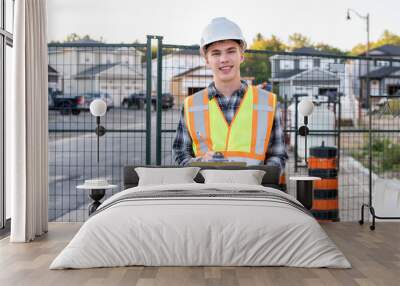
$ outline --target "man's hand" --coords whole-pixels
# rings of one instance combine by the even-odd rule
[[[200,156],[196,157],[196,159],[202,162],[205,162],[210,161],[215,153],[214,151],[208,151],[202,156]]]

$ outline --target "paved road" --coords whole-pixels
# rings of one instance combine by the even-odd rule
[[[72,216],[67,214],[73,210],[78,209],[89,202],[85,191],[77,190],[76,186],[83,183],[85,179],[89,179],[97,177],[106,177],[110,182],[122,186],[122,167],[128,165],[140,165],[146,163],[146,138],[144,132],[134,132],[146,129],[145,120],[145,112],[141,110],[113,109],[102,119],[102,123],[108,131],[100,140],[100,149],[99,165],[97,161],[97,138],[94,132],[95,124],[95,119],[87,112],[76,115],[63,116],[54,111],[50,111],[49,116],[49,165],[49,219],[54,220],[62,216],[63,220],[74,221],[83,221],[87,212],[79,213],[75,212]],[[163,133],[162,138],[162,164],[172,164],[171,152],[172,140],[175,133]],[[168,110],[163,113],[163,129],[175,129],[180,113],[176,110]],[[152,112],[152,161],[155,165],[156,153],[156,113]],[[125,132],[117,132],[123,128]],[[73,130],[73,132],[65,132],[65,130]],[[86,130],[90,132],[81,132]]]

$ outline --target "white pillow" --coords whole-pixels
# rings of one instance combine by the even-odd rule
[[[195,183],[194,179],[201,168],[197,167],[172,168],[154,168],[138,167],[134,169],[138,175],[139,179],[138,186],[158,185],[173,184]]]
[[[242,184],[257,185],[261,185],[262,179],[266,172],[262,170],[214,170],[210,169],[208,170],[204,170],[200,171],[205,180],[205,183],[229,183]]]

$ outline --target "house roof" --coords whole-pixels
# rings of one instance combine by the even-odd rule
[[[370,49],[369,54],[372,56],[376,55],[379,56],[400,56],[400,45],[395,45],[387,44],[371,50]],[[366,53],[364,52],[359,55],[363,56],[367,54]]]
[[[321,51],[316,49],[312,47],[303,47],[293,50],[294,55],[295,54],[302,54],[319,55],[337,55],[337,53],[325,51]]]
[[[360,78],[364,78],[368,77],[374,79],[381,79],[389,76],[398,71],[400,71],[400,67],[386,66],[384,67],[382,67],[376,70],[371,71],[369,74],[366,74],[360,77]]]
[[[400,45],[386,45],[382,46],[378,49],[384,52],[389,55],[396,56],[400,56]]]
[[[303,47],[301,48],[300,48],[293,50],[293,53],[302,53],[313,54],[317,54],[321,52],[312,47]]]
[[[181,73],[175,76],[173,76],[173,78],[177,78],[187,76],[206,77],[211,77],[213,76],[212,71],[204,66],[198,66],[193,68],[192,68]]]
[[[314,58],[323,57],[328,57],[328,58],[332,57],[332,58],[336,57],[341,54],[338,53],[326,51],[321,51],[312,47],[304,47],[293,50],[291,53],[281,54],[275,54],[270,57],[270,61],[280,60],[283,59],[290,60],[297,59],[305,57],[316,57]]]
[[[317,68],[313,68],[315,69],[307,70],[291,70],[283,73],[279,73],[276,78],[271,78],[272,81],[286,81],[293,80],[306,82],[329,81],[338,81],[339,79],[337,75],[331,72]]]
[[[291,77],[304,71],[305,70],[301,70],[297,69],[297,70],[279,71],[281,72],[275,74],[274,76],[273,74],[273,78],[278,78],[282,79],[291,78]]]
[[[100,73],[110,68],[119,64],[121,63],[111,63],[109,64],[101,64],[95,65],[89,68],[78,73],[75,77],[76,78],[83,78],[92,77],[99,73]]]
[[[141,80],[145,80],[144,76],[141,72],[134,68],[133,68],[127,64],[119,63],[111,63],[109,64],[101,64],[93,66],[85,70],[80,72],[73,77],[76,79],[91,79],[97,77],[100,79],[120,79]]]
[[[303,81],[335,81],[339,80],[339,77],[335,74],[331,72],[317,68],[312,69],[304,71],[291,77],[292,80]]]

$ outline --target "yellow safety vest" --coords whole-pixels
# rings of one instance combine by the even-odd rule
[[[274,118],[276,106],[276,95],[253,86],[248,86],[247,90],[234,116],[230,125],[227,122],[216,98],[209,100],[207,89],[198,92],[193,95],[186,98],[184,102],[185,116],[185,123],[193,142],[193,150],[196,157],[202,155],[208,151],[222,152],[226,158],[232,161],[246,162],[249,165],[259,165],[264,162]]]

